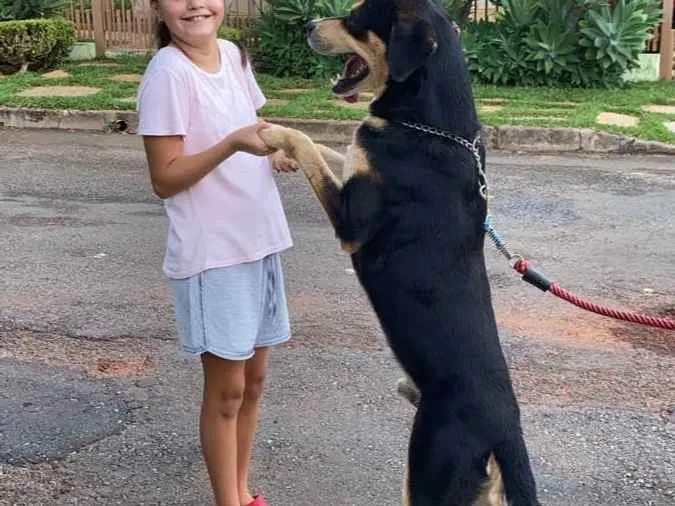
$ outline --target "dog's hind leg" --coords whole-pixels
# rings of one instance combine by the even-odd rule
[[[486,468],[487,478],[478,497],[472,506],[507,506],[503,485],[501,470],[495,458],[494,454],[490,454]]]
[[[509,506],[540,506],[537,497],[535,480],[531,469],[527,449],[522,434],[518,431],[512,437],[501,443],[493,450],[502,473],[505,493]]]
[[[489,477],[486,467],[488,460],[488,454],[481,441],[472,437],[470,428],[451,413],[451,408],[443,398],[430,399],[423,395],[417,411],[409,447],[409,461],[408,466],[410,506],[473,506],[482,499],[486,489],[489,485]],[[500,503],[484,503],[480,506],[501,506]]]

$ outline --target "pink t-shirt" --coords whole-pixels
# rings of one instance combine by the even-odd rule
[[[290,232],[268,158],[238,152],[222,163],[192,187],[164,200],[169,225],[163,271],[170,278],[186,278],[208,269],[257,260],[292,246]],[[138,90],[139,134],[144,136],[179,135],[184,136],[184,154],[193,154],[207,149],[218,142],[235,129],[258,122],[256,111],[266,102],[249,66],[243,68],[238,48],[229,41],[219,40],[221,67],[217,73],[209,73],[194,65],[183,52],[172,46],[163,48],[156,53],[149,64]]]

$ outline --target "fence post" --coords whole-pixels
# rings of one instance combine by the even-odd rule
[[[672,29],[673,17],[673,0],[663,0],[663,14],[661,27],[660,58],[659,73],[661,79],[669,81],[673,79],[673,68],[675,47],[674,46],[674,30]]]
[[[104,23],[104,11],[103,0],[92,0],[91,4],[92,10],[96,57],[101,58],[105,57],[106,45]]]

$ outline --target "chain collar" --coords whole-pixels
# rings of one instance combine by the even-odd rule
[[[450,140],[463,147],[469,151],[473,156],[476,162],[479,179],[479,194],[484,200],[488,201],[488,189],[486,173],[483,168],[478,147],[480,142],[480,132],[472,142],[462,137],[437,128],[416,123],[401,121],[398,123],[408,128]]]

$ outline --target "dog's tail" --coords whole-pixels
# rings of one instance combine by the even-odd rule
[[[509,506],[540,506],[537,497],[535,480],[531,468],[525,443],[521,433],[517,431],[514,435],[497,446],[494,450],[494,454],[502,475],[505,495]]]

